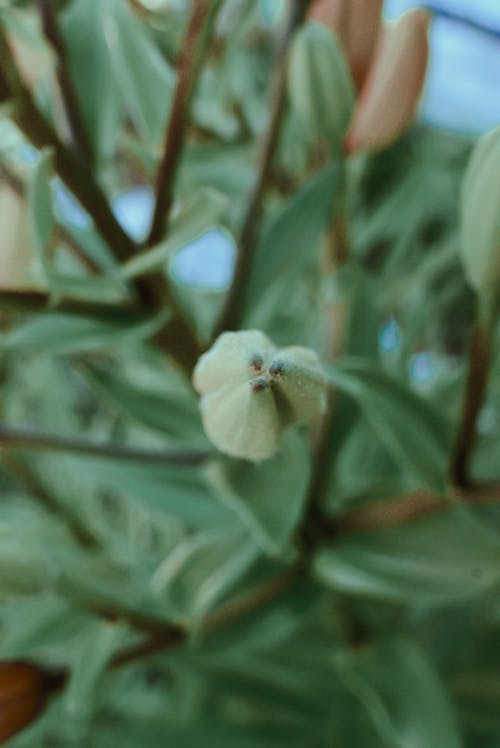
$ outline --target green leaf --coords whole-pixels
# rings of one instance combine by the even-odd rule
[[[371,718],[385,745],[398,748],[461,748],[462,744],[450,702],[443,686],[427,657],[409,638],[397,637],[383,641],[359,654],[341,652],[336,656],[335,661],[338,673],[344,684],[359,701]]]
[[[116,84],[110,51],[110,46],[116,43],[116,15],[119,5],[113,0],[73,0],[67,7],[62,15],[61,29],[64,37],[70,74],[76,90],[86,130],[98,160],[107,160],[113,155],[119,135],[122,112],[122,104]]]
[[[254,535],[256,539],[268,553],[275,554],[287,553],[292,535],[302,516],[310,473],[310,467],[308,447],[304,435],[295,430],[291,430],[285,435],[279,452],[274,458],[258,463],[241,460],[231,460],[215,463],[207,468],[207,474],[221,500],[236,512]]]
[[[480,294],[495,294],[500,278],[500,269],[498,259],[500,248],[500,232],[498,215],[500,208],[500,192],[498,180],[498,170],[500,166],[500,125],[480,139],[473,150],[464,178],[461,199],[461,233],[459,245],[461,258],[467,279],[473,288]]]
[[[75,275],[57,272],[51,272],[51,284],[54,296],[57,300],[58,294],[63,298],[80,299],[84,302],[109,303],[115,303],[118,305],[126,295],[126,290],[124,285],[120,280],[109,275],[105,276],[98,275],[86,276]]]
[[[0,600],[7,599],[26,594],[44,593],[53,587],[57,579],[59,558],[64,554],[67,548],[67,535],[53,518],[34,507],[21,496],[7,496],[3,490],[0,520]]]
[[[124,283],[119,276],[120,266],[107,245],[102,239],[93,226],[82,228],[68,223],[64,221],[64,216],[59,217],[69,235],[73,237],[77,244],[83,248],[88,256],[105,272],[109,274],[117,284]]]
[[[194,719],[187,724],[179,723],[177,713],[174,718],[136,719],[124,726],[123,721],[117,720],[107,720],[99,730],[100,741],[97,748],[116,748],[116,746],[150,748],[159,748],[159,746],[173,746],[180,748],[252,748],[259,746],[274,748],[304,748],[304,733],[297,735],[297,729],[260,719],[256,723],[241,721],[236,723],[232,720],[208,717],[204,720]]]
[[[175,79],[175,75],[147,32],[145,26],[133,14],[122,0],[106,0],[107,4],[112,4],[113,8],[106,31],[111,59],[117,82],[131,115],[143,137],[155,143],[159,142],[163,135]]]
[[[478,731],[487,732],[496,736],[500,730],[500,716],[498,708],[500,697],[500,670],[497,663],[490,662],[482,664],[477,662],[477,653],[474,651],[472,664],[468,667],[461,667],[458,671],[453,673],[451,687],[454,701],[457,705],[462,718],[468,725],[476,727]]]
[[[45,313],[33,321],[23,324],[11,331],[0,336],[0,350],[17,351],[40,351],[66,354],[98,349],[105,345],[116,345],[126,341],[148,338],[165,322],[165,315],[159,315],[153,318],[142,318],[124,311],[117,315],[112,315],[108,318],[59,313]]]
[[[231,204],[243,209],[249,191],[253,181],[252,158],[253,150],[247,145],[234,145],[215,143],[204,144],[194,143],[188,145],[181,166],[179,176],[179,188],[181,193],[186,196],[199,189],[200,185],[213,188],[231,197]]]
[[[161,512],[189,525],[194,528],[213,527],[227,521],[232,515],[226,507],[218,501],[214,493],[206,483],[200,470],[192,467],[117,461],[83,457],[78,461],[82,470],[89,471],[99,486],[117,491],[127,498],[137,501],[153,510]]]
[[[189,200],[178,215],[174,218],[169,229],[167,239],[155,247],[138,255],[123,265],[123,278],[130,279],[158,269],[165,265],[175,252],[192,241],[204,231],[218,223],[227,204],[227,198],[215,189],[205,188],[198,191],[195,197]]]
[[[377,436],[395,459],[416,481],[421,482],[437,490],[442,490],[445,485],[447,462],[451,445],[452,434],[450,426],[440,413],[427,401],[387,373],[377,364],[362,359],[345,358],[336,366],[330,366],[328,370],[329,379],[334,388],[346,393],[355,399]]]
[[[66,709],[72,716],[72,723],[78,733],[89,719],[93,710],[98,693],[97,688],[109,660],[113,654],[119,642],[123,639],[126,628],[123,624],[97,620],[93,620],[87,624],[85,631],[80,633],[80,645],[77,657],[72,664],[69,682],[64,695]]]
[[[182,616],[198,618],[214,607],[244,574],[259,555],[260,550],[240,525],[232,523],[209,529],[188,537],[177,545],[157,570],[151,582],[152,591],[167,597],[170,605]]]
[[[46,280],[50,286],[51,271],[49,255],[55,224],[53,211],[52,196],[50,181],[53,175],[52,153],[48,150],[44,150],[30,176],[28,187],[28,197],[29,215],[34,243]]]
[[[270,222],[260,239],[252,266],[245,296],[245,323],[247,327],[256,326],[269,331],[273,324],[293,302],[290,293],[290,282],[297,286],[297,280],[310,269],[319,267],[321,241],[334,216],[334,199],[340,182],[340,172],[338,163],[333,163],[313,177],[301,190],[291,197],[282,210]]]
[[[377,284],[361,266],[349,264],[335,271],[332,281],[334,295],[343,306],[343,311],[346,315],[345,330],[345,353],[351,356],[366,356],[372,358],[376,358],[378,354],[378,337],[380,322],[380,314],[377,305]]]
[[[326,585],[353,595],[412,605],[443,605],[477,596],[500,583],[500,538],[461,507],[441,511],[429,517],[401,526],[337,540],[335,546],[319,549],[314,562],[315,573]]]
[[[153,391],[139,388],[116,374],[101,367],[85,366],[85,373],[91,384],[105,397],[129,417],[143,425],[176,440],[189,441],[192,446],[202,444],[207,446],[207,441],[203,434],[197,401],[193,393],[172,375],[165,374],[165,385],[163,391]]]

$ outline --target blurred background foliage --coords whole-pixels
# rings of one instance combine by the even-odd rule
[[[181,313],[201,352],[209,343],[233,275],[241,228],[259,165],[258,142],[269,120],[269,82],[289,2],[217,1],[198,41],[204,57],[180,154],[168,231],[151,244],[147,239],[155,203],[155,184],[181,65],[190,63],[182,48],[193,3],[182,0],[66,0],[51,4],[10,0],[0,4],[1,23],[31,99],[75,159],[69,166],[28,108],[3,52],[0,62],[0,306],[1,423],[0,444],[0,658],[62,675],[54,698],[47,699],[35,676],[13,697],[15,678],[0,678],[0,736],[40,715],[8,743],[16,748],[71,746],[287,747],[497,748],[500,741],[500,515],[498,511],[500,381],[495,360],[481,414],[471,473],[482,485],[472,497],[448,485],[449,462],[462,408],[469,336],[478,307],[459,260],[459,199],[462,177],[475,139],[489,124],[480,116],[437,123],[425,103],[417,123],[392,145],[379,152],[339,158],[334,147],[310,137],[287,100],[251,264],[241,291],[241,326],[263,328],[279,345],[304,344],[321,350],[335,393],[334,416],[325,447],[322,514],[318,520],[310,499],[316,469],[307,432],[290,431],[277,457],[258,465],[215,454],[204,434],[190,378],[174,358],[185,342],[178,328],[170,358],[152,342]],[[340,267],[324,261],[333,213],[341,210],[348,227],[350,254]],[[141,308],[132,290],[153,275],[168,283],[169,299],[163,308]],[[55,10],[59,35],[54,46],[42,27],[43,7]],[[68,76],[79,116],[72,122],[60,69]],[[101,220],[94,209],[107,195],[111,209]],[[455,87],[459,74],[449,68],[443,83]],[[428,89],[440,48],[432,47]],[[498,84],[486,109],[498,112]],[[435,9],[437,24],[453,8]]]

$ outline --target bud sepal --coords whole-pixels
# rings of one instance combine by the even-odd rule
[[[217,339],[211,349],[201,356],[193,375],[194,386],[201,395],[201,410],[204,428],[210,440],[223,452],[232,456],[256,461],[270,458],[277,452],[283,430],[291,424],[304,424],[315,420],[326,410],[326,380],[317,354],[311,350],[297,345],[279,349],[260,331],[225,332]]]

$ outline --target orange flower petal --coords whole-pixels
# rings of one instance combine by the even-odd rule
[[[356,108],[353,120],[345,141],[346,153],[353,153],[360,150],[377,150],[385,147],[398,138],[412,121],[425,78],[428,58],[428,42],[427,37],[430,14],[420,9],[405,13],[396,23],[384,28],[379,39],[373,62]]]

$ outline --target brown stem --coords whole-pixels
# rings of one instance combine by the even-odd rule
[[[349,229],[346,211],[344,204],[343,208],[336,211],[336,216],[329,237],[332,266],[336,270],[346,264],[349,258]]]
[[[222,604],[208,616],[203,626],[203,633],[209,634],[232,623],[246,614],[263,606],[285,592],[303,572],[305,567],[302,563],[297,563],[292,566],[277,573],[243,594]],[[169,625],[164,631],[160,631],[140,642],[124,649],[116,654],[110,662],[109,668],[113,669],[166,650],[183,644],[187,637],[187,631],[181,627]]]
[[[500,503],[500,484],[486,485],[458,493],[449,500],[423,491],[385,500],[348,512],[340,518],[323,519],[322,540],[341,534],[361,533],[392,527],[450,507],[454,501],[469,503],[474,506]],[[181,645],[186,641],[188,633],[184,626],[145,616],[126,609],[96,605],[90,605],[91,609],[97,614],[109,620],[124,619],[135,629],[147,632],[148,636],[137,644],[130,645],[117,652],[108,665],[108,669],[115,669]],[[206,633],[222,628],[250,612],[256,610],[285,592],[307,569],[307,565],[301,560],[290,567],[277,573],[248,592],[224,603],[207,618],[204,627]]]
[[[412,522],[440,511],[444,511],[454,506],[465,505],[472,507],[495,505],[500,504],[500,484],[483,484],[471,486],[466,489],[457,489],[448,497],[438,496],[427,491],[423,490],[388,499],[383,499],[362,507],[348,511],[342,516],[335,518],[323,517],[322,532],[324,538],[335,537],[340,534],[349,534],[374,532]]]
[[[139,612],[116,602],[96,601],[91,599],[91,592],[82,595],[80,590],[75,594],[69,589],[64,589],[65,594],[78,605],[111,622],[124,621],[133,629],[146,633],[155,638],[169,638],[173,636],[183,636],[185,632],[184,627],[174,624],[167,620]]]
[[[24,84],[12,57],[4,30],[0,22],[0,82],[5,81],[13,103],[12,117],[28,139],[38,148],[50,147],[53,151],[55,168],[63,180],[92,218],[98,231],[119,261],[125,262],[136,254],[138,248],[122,228],[111,210],[104,194],[86,165],[66,147],[36,106],[29,91]],[[154,336],[154,341],[190,372],[199,354],[199,346],[194,335],[178,310],[163,275],[157,274],[139,278],[134,285],[141,301],[146,308],[157,310],[170,306],[175,312],[164,329]]]
[[[93,156],[87,132],[81,113],[77,96],[70,76],[65,43],[59,27],[57,12],[52,0],[37,0],[38,7],[43,29],[46,37],[55,52],[56,64],[56,72],[64,108],[75,151],[79,158],[92,165]]]
[[[61,312],[81,316],[88,316],[105,319],[126,320],[131,324],[143,322],[148,318],[142,308],[129,303],[122,304],[102,302],[85,301],[66,296],[61,296],[54,300],[50,293],[44,291],[19,289],[15,290],[0,289],[0,310],[16,312]]]
[[[159,348],[171,356],[189,378],[201,353],[201,348],[191,329],[180,312],[175,310],[163,328],[153,335],[153,340]],[[148,280],[147,277],[141,280]],[[168,297],[170,300],[170,291]]]
[[[172,648],[182,645],[186,639],[186,632],[181,628],[173,627],[170,632],[166,631],[161,635],[151,636],[135,644],[124,648],[118,652],[109,662],[108,668],[112,670],[137,661]]]
[[[42,149],[48,147],[53,150],[55,167],[63,180],[92,218],[100,234],[110,247],[118,260],[125,261],[134,255],[136,250],[134,243],[121,227],[111,210],[104,194],[85,165],[72,152],[67,149],[49,123],[36,107],[30,92],[25,85],[15,64],[4,29],[0,22],[0,66],[1,78],[7,82],[9,93],[12,100],[12,117],[21,130],[36,148]]]
[[[475,506],[500,504],[500,484],[484,485],[457,492],[449,498],[438,496],[424,490],[371,503],[367,506],[351,510],[336,519],[323,516],[310,550],[319,542],[343,535],[372,532],[397,526],[414,521],[439,511],[444,511],[460,504]],[[285,592],[307,569],[307,563],[302,559],[264,581],[253,589],[222,604],[208,617],[202,631],[209,634],[232,623],[252,611],[256,610]],[[168,624],[165,630],[155,631],[145,640],[118,653],[111,662],[110,667],[118,667],[183,643],[186,638],[182,628]],[[148,629],[143,621],[137,628]]]
[[[32,431],[0,425],[0,450],[56,451],[98,456],[102,458],[127,461],[136,461],[153,464],[171,464],[191,466],[200,465],[212,456],[211,452],[204,450],[182,449],[174,449],[154,450],[143,448],[131,447],[110,442],[100,443],[92,441],[79,437],[62,436],[43,432]]]
[[[324,518],[321,507],[328,488],[330,446],[329,442],[334,421],[334,407],[335,393],[329,386],[327,397],[327,410],[321,421],[318,431],[315,435],[312,459],[312,466],[304,512],[297,536],[298,544],[302,551],[307,554],[315,545],[321,530]]]
[[[260,145],[260,152],[255,180],[251,192],[238,243],[238,254],[231,286],[228,292],[223,310],[217,323],[214,338],[227,329],[232,329],[239,324],[244,302],[245,288],[255,248],[258,225],[261,217],[265,192],[272,175],[272,163],[280,133],[285,99],[288,53],[295,32],[304,20],[309,4],[308,0],[290,0],[290,8],[287,22],[279,46],[271,83],[269,110],[269,120]]]
[[[489,376],[491,360],[491,339],[492,335],[491,324],[483,318],[479,318],[472,332],[468,360],[468,371],[462,408],[461,420],[450,466],[450,480],[452,485],[466,487],[470,484],[469,468],[476,437],[477,420],[484,401]]]
[[[133,628],[150,633],[147,637],[137,643],[125,647],[117,652],[108,663],[108,670],[114,670],[119,668],[184,644],[188,637],[188,632],[183,626],[136,614],[128,610],[91,606],[95,613],[109,620],[126,620]],[[264,605],[286,591],[304,569],[299,563],[292,567],[278,573],[242,596],[223,604],[208,617],[204,629],[208,632],[229,625],[236,619]],[[57,679],[54,679],[54,690],[59,690],[64,684],[69,674],[66,669],[57,670]]]
[[[228,625],[239,618],[271,601],[289,589],[294,582],[302,575],[307,566],[300,560],[291,566],[280,571],[244,593],[222,604],[208,617],[203,626],[203,631],[208,633]]]
[[[349,511],[341,517],[325,522],[323,529],[326,533],[343,534],[370,532],[392,527],[419,519],[438,510],[449,508],[451,504],[449,499],[438,497],[427,491],[421,490],[406,495],[374,502],[366,506]]]
[[[195,0],[182,45],[178,73],[177,85],[174,94],[171,112],[166,132],[163,156],[157,173],[155,193],[155,205],[150,229],[146,244],[150,246],[158,242],[166,230],[174,197],[174,187],[186,139],[193,96],[200,72],[203,58],[221,0]]]

